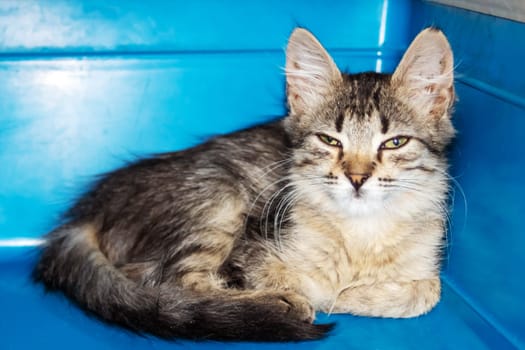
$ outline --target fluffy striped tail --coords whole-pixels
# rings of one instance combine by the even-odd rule
[[[147,332],[163,338],[171,338],[260,341],[292,341],[322,339],[331,329],[332,325],[315,325],[283,312],[283,300],[279,300],[275,294],[259,294],[251,292],[227,292],[216,295],[197,296],[189,291],[161,287],[153,288],[141,286],[129,279],[110,262],[100,250],[92,232],[87,227],[67,225],[58,229],[50,235],[34,272],[36,280],[44,283],[49,290],[60,290],[86,310],[96,315],[105,321],[118,324],[136,332]]]

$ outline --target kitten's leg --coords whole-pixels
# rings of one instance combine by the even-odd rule
[[[173,284],[200,292],[206,292],[211,290],[224,289],[226,285],[225,281],[219,277],[219,270],[230,255],[236,242],[241,236],[244,223],[244,213],[246,209],[246,202],[238,192],[229,191],[217,185],[221,192],[211,193],[209,198],[195,210],[186,214],[193,220],[186,227],[187,232],[173,244],[166,242],[167,250],[163,265],[163,283]]]
[[[254,305],[266,305],[277,312],[285,314],[289,317],[294,319],[298,319],[305,322],[312,323],[315,317],[315,312],[308,300],[296,292],[288,288],[280,288],[275,285],[258,285],[259,289],[252,285],[247,285],[245,289],[228,289],[225,281],[220,278],[217,273],[223,262],[220,257],[224,257],[226,250],[226,245],[231,250],[231,242],[226,233],[220,234],[216,233],[221,231],[214,230],[212,236],[222,242],[214,242],[225,250],[220,254],[214,253],[210,255],[206,252],[200,252],[189,257],[186,261],[182,260],[181,263],[191,269],[179,278],[178,283],[195,291],[209,295],[217,293],[223,297],[227,295],[229,298],[241,300],[250,300],[254,302]],[[286,277],[278,274],[272,274],[272,277],[279,278],[283,283]]]
[[[337,313],[348,313],[365,316],[403,318],[414,317],[428,312],[436,305],[440,298],[441,287],[439,278],[434,278],[403,283],[393,282],[389,282],[360,286],[346,289],[340,293],[334,306],[332,312]]]
[[[279,293],[282,295],[294,305],[295,313],[300,315],[303,320],[311,322],[315,319],[315,310],[311,303],[302,292],[299,276],[300,275],[273,254],[267,251],[265,246],[255,247],[248,262],[245,272],[246,283],[248,288],[271,293]]]
[[[202,231],[197,234],[207,237],[201,239],[193,244],[188,244],[187,250],[181,249],[179,253],[181,256],[177,262],[165,267],[165,273],[169,276],[168,280],[175,281],[179,286],[201,292],[226,288],[226,282],[219,275],[219,270],[229,255],[234,244],[235,238],[234,234],[223,230],[210,228],[210,231]],[[190,252],[198,246],[199,251],[195,252]]]
[[[293,266],[288,265],[273,252],[269,243],[253,243],[244,253],[244,258],[242,262],[244,273],[245,282],[248,288],[258,290],[270,289],[272,290],[291,291],[300,293],[301,289],[300,279],[298,273],[294,271]]]

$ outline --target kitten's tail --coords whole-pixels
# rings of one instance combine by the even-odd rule
[[[314,325],[289,316],[275,309],[275,304],[266,303],[250,296],[233,298],[227,295],[218,295],[197,297],[183,290],[144,287],[132,281],[110,263],[99,247],[95,232],[88,226],[66,225],[56,230],[50,235],[34,272],[35,279],[42,282],[51,290],[61,290],[85,309],[106,321],[120,325],[137,332],[146,332],[165,338],[267,341],[294,341],[320,339],[331,329],[331,325]]]

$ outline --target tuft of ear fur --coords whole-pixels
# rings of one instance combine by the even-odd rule
[[[418,34],[407,50],[392,77],[392,84],[396,89],[398,96],[415,110],[425,116],[433,116],[438,118],[449,115],[449,110],[454,101],[454,90],[453,86],[454,76],[453,54],[447,39],[440,29],[428,28]]]
[[[330,94],[336,83],[342,81],[342,76],[335,63],[328,53],[317,39],[308,31],[302,28],[298,28],[293,31],[290,37],[287,47],[286,54],[286,65],[287,97],[291,115],[301,115],[316,107],[319,103],[323,101],[324,97]]]

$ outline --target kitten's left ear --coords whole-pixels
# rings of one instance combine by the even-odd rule
[[[289,40],[286,52],[286,70],[287,96],[291,114],[301,115],[310,111],[316,107],[332,92],[335,85],[342,81],[342,76],[335,63],[328,53],[317,39],[308,31],[301,28],[297,28],[292,33]]]
[[[442,117],[447,114],[454,101],[453,74],[453,55],[448,41],[445,36],[439,29],[427,28],[420,33],[413,41],[400,62],[392,77],[392,83],[399,97],[408,104],[416,111],[426,116]]]

